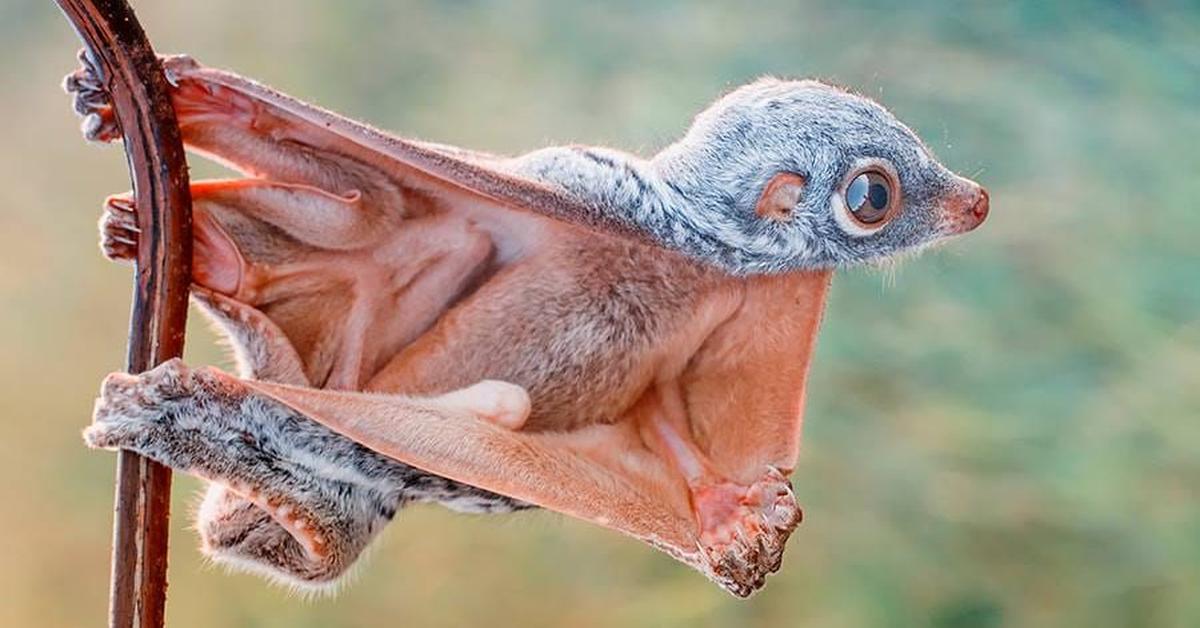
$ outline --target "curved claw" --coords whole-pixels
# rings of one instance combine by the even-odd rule
[[[140,230],[137,224],[136,208],[130,194],[109,196],[105,201],[104,208],[99,223],[101,252],[108,260],[121,262],[134,260],[137,255],[137,246],[140,235]]]
[[[82,117],[81,130],[86,140],[94,142],[110,142],[121,138],[121,131],[108,93],[99,71],[85,51],[81,50],[78,56],[81,67],[64,77],[63,86],[65,91],[73,96],[73,107],[76,113]]]
[[[780,568],[787,539],[802,519],[802,511],[798,506],[786,477],[777,469],[769,467],[758,481],[747,487],[726,482],[696,490],[695,498],[701,529],[699,549],[707,561],[710,574],[714,580],[739,597],[747,597],[764,585],[766,577]]]

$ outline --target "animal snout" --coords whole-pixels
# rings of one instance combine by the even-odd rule
[[[962,234],[973,230],[983,223],[990,211],[990,196],[986,189],[974,182],[963,178],[960,187],[944,204],[943,227],[946,233],[950,235]]]

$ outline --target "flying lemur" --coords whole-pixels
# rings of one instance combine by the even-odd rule
[[[246,178],[193,182],[194,226],[193,298],[233,342],[240,376],[171,361],[141,375],[110,374],[84,437],[92,447],[127,448],[212,482],[198,515],[203,548],[216,560],[301,586],[321,587],[339,579],[398,508],[416,501],[435,501],[460,510],[497,512],[537,505],[588,520],[652,543],[742,597],[755,591],[780,564],[784,543],[801,517],[786,476],[795,467],[807,370],[832,270],[910,252],[976,228],[989,212],[986,190],[942,166],[913,132],[872,100],[820,82],[764,78],[729,92],[697,116],[684,137],[647,160],[603,147],[563,146],[505,157],[393,137],[230,73],[202,67],[185,56],[164,59],[185,146],[242,173]],[[100,79],[87,64],[66,79],[88,139],[108,142],[121,137]],[[130,194],[108,198],[101,224],[103,252],[112,260],[134,259],[140,227]]]

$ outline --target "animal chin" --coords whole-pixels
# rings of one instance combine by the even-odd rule
[[[947,234],[940,234],[928,241],[880,256],[870,261],[869,264],[878,270],[893,271],[902,263],[919,256],[928,249],[939,244],[953,236]]]

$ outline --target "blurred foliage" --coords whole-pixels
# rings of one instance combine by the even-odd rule
[[[947,164],[991,188],[994,214],[981,231],[892,271],[848,271],[837,278],[814,370],[797,492],[807,511],[781,573],[751,601],[737,601],[670,559],[614,534],[546,513],[475,519],[428,507],[402,512],[359,578],[334,599],[306,600],[251,578],[204,566],[187,519],[197,482],[177,479],[169,621],[172,626],[939,626],[1200,626],[1200,12],[1194,2],[1044,2],[972,3],[845,1],[732,3],[627,0],[608,3],[168,0],[136,3],[155,44],[270,82],[296,95],[405,134],[483,149],[515,152],[565,140],[651,152],[679,134],[692,114],[722,90],[763,73],[825,77],[880,99],[921,133]],[[102,196],[128,187],[119,149],[84,146],[57,80],[73,67],[74,36],[48,0],[0,2],[0,112],[7,125],[0,155],[0,338],[0,476],[0,556],[0,626],[99,626],[105,611],[113,456],[86,452],[78,439],[101,375],[122,365],[129,273],[98,258],[94,225]],[[208,330],[197,324],[188,351],[193,362],[223,362]]]

